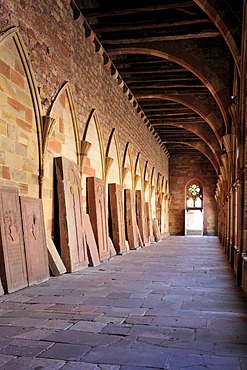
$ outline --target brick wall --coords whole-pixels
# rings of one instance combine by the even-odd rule
[[[168,180],[168,158],[137,112],[128,100],[114,78],[110,75],[110,71],[104,67],[102,57],[95,52],[94,46],[85,39],[84,30],[74,22],[71,8],[59,0],[24,1],[9,0],[1,3],[1,14],[2,38],[0,42],[2,62],[0,72],[1,111],[0,140],[0,185],[17,186],[20,194],[39,197],[40,169],[44,163],[43,194],[47,230],[49,234],[53,231],[53,157],[63,155],[76,162],[79,144],[83,137],[91,111],[95,110],[102,134],[102,146],[105,154],[111,133],[114,127],[118,138],[119,159],[121,164],[128,141],[133,163],[140,152],[143,165],[148,160],[150,169],[154,169]],[[85,165],[86,174],[96,173],[100,163],[93,163],[100,157],[99,153],[93,156],[93,150],[99,145],[93,142],[91,153]],[[49,116],[56,121],[52,132],[44,145],[44,136],[42,130],[42,116]],[[16,27],[23,47],[17,48],[13,38],[5,41],[4,36],[10,27]],[[63,91],[62,87],[69,81],[69,88]],[[71,100],[67,99],[71,92]]]
[[[126,142],[131,141],[133,152],[141,152],[144,158],[149,159],[152,164],[156,166],[157,170],[166,175],[168,162],[162,150],[154,137],[146,127],[140,117],[128,101],[122,90],[111,76],[109,71],[104,67],[101,57],[95,53],[93,45],[86,41],[83,30],[73,22],[73,15],[69,6],[65,6],[60,0],[50,1],[46,0],[36,1],[21,1],[9,0],[2,5],[2,11],[7,23],[7,27],[18,26],[28,52],[41,95],[43,113],[47,112],[56,93],[65,81],[70,81],[72,94],[75,101],[76,113],[80,126],[81,134],[92,109],[95,108],[102,128],[104,143],[106,147],[111,130],[115,127],[119,136],[121,152],[122,156]],[[6,21],[3,17],[2,24]]]
[[[204,229],[203,231],[204,235],[216,235],[217,231],[216,206],[216,202],[214,196],[215,192],[216,176],[215,170],[207,158],[203,157],[199,152],[195,155],[179,155],[179,154],[171,156],[170,161],[170,196],[169,219],[170,233],[173,235],[184,235],[184,226],[185,218],[184,214],[185,206],[185,192],[186,184],[192,179],[196,179],[202,184],[203,190],[203,200],[204,222]]]

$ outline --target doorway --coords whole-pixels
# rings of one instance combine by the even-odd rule
[[[186,197],[185,220],[185,235],[203,235],[203,192],[202,187],[200,182],[195,180],[190,180],[186,187]]]

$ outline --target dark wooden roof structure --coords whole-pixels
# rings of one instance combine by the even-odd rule
[[[222,136],[229,133],[230,121],[229,107],[233,104],[236,91],[230,91],[228,86],[232,86],[233,77],[240,73],[239,59],[240,39],[242,0],[126,0],[122,1],[98,0],[75,0],[76,4],[89,25],[88,35],[93,31],[117,70],[119,74],[118,78],[124,81],[147,119],[147,124],[171,155],[177,152],[194,153],[198,150],[210,159],[216,170],[220,164],[220,156],[223,150],[222,143]]]

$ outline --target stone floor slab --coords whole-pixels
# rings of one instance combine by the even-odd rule
[[[149,367],[161,368],[165,368],[169,352],[163,349],[162,350],[155,348],[151,351],[146,351],[128,348],[118,347],[120,346],[115,346],[107,349],[105,348],[96,348],[91,350],[88,355],[84,356],[83,360],[93,363],[110,363],[114,365],[121,365]]]
[[[87,332],[83,332],[70,330],[66,331],[61,330],[61,331],[56,332],[44,338],[42,338],[46,341],[48,341],[62,343],[78,344],[82,344],[90,346],[108,346],[113,344],[121,339],[121,337],[113,335],[102,334]]]
[[[50,358],[64,360],[69,361],[73,360],[78,361],[91,349],[91,347],[83,345],[79,345],[63,343],[55,343],[54,345],[50,347],[45,351],[41,353],[38,357],[45,358]]]
[[[61,370],[120,370],[120,366],[111,365],[107,365],[99,364],[101,365],[87,363],[79,362],[73,362],[71,361],[61,368]]]

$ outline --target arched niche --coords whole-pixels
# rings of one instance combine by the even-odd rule
[[[159,172],[157,175],[156,186],[156,218],[157,218],[160,229],[161,231],[162,217],[162,211],[163,195],[161,190],[162,180],[162,176]]]
[[[137,155],[135,163],[134,172],[134,189],[137,190],[143,190],[143,176],[142,169],[141,156],[140,151]]]
[[[132,190],[133,188],[133,172],[132,167],[133,169],[132,162],[132,154],[130,148],[129,142],[127,142],[125,147],[122,165],[122,184],[124,189],[128,189]]]
[[[55,181],[55,177],[54,158],[61,156],[66,158],[78,164],[79,166],[79,136],[77,119],[75,113],[75,109],[69,83],[67,81],[57,93],[46,117],[44,117],[43,153],[43,170],[42,195],[47,231],[48,235],[54,237],[55,228],[54,223],[54,208],[57,197],[56,192],[57,191],[54,187]]]
[[[156,171],[154,167],[153,168],[151,174],[151,193],[150,197],[151,211],[151,215],[152,219],[156,218],[156,180]]]
[[[0,136],[1,165],[0,180],[0,185],[14,186],[18,187],[19,195],[25,195],[37,198],[40,196],[40,185],[41,163],[42,152],[41,147],[42,138],[41,109],[38,93],[34,76],[26,49],[17,28],[12,28],[0,36],[0,61],[1,65],[0,72]]]
[[[150,185],[150,174],[149,163],[150,162],[146,161],[144,169],[144,188],[145,198],[145,202],[150,202],[151,186]]]
[[[157,192],[159,195],[162,191],[162,182],[163,178],[161,174],[159,173],[158,172],[157,181]]]
[[[100,123],[96,111],[92,110],[90,114],[84,131],[83,138],[81,145],[81,154],[83,154],[83,147],[87,145],[89,149],[86,154],[84,164],[82,170],[82,192],[83,208],[86,212],[86,178],[94,176],[100,179],[105,179],[105,158],[103,142],[102,133]]]
[[[147,160],[144,167],[144,191],[145,209],[146,213],[147,231],[147,235],[150,241],[153,241],[153,227],[152,223],[151,206],[151,201],[150,203],[151,197],[151,179],[149,162]]]
[[[164,196],[163,200],[164,204],[164,233],[166,236],[169,232],[169,186],[168,181],[164,176],[163,184]]]
[[[160,222],[161,234],[164,235],[165,231],[166,218],[164,217],[166,216],[165,212],[166,206],[165,201],[166,203],[165,196],[165,190],[164,192],[165,186],[165,177],[161,175],[160,176],[160,188],[159,192],[160,200]]]
[[[121,184],[120,162],[119,147],[119,143],[117,135],[115,129],[113,129],[110,135],[107,146],[105,158],[105,178],[107,182],[108,183],[112,183]]]

